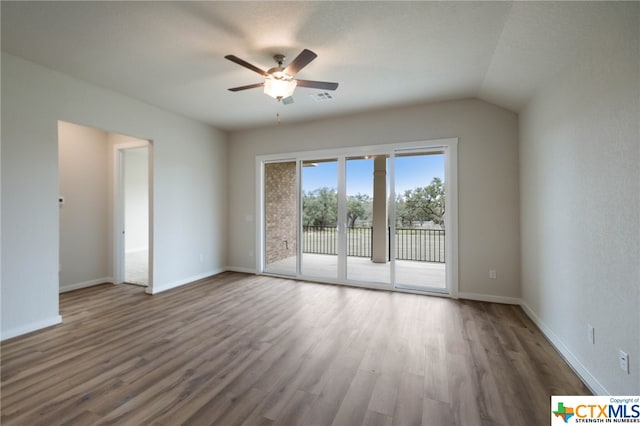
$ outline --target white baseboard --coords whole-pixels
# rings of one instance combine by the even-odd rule
[[[114,277],[105,277],[83,282],[72,284],[65,285],[61,285],[59,289],[59,293],[62,293],[79,289],[89,287],[100,284],[109,283],[114,283]]]
[[[226,268],[225,266],[225,271],[237,272],[251,274],[255,274],[257,273],[255,269],[251,268],[237,267],[231,266],[227,266]]]
[[[147,286],[146,293],[151,294],[155,294],[179,287],[183,285],[191,283],[195,281],[215,275],[226,271],[226,268],[221,268],[215,270],[209,271],[205,273],[196,275],[170,283],[158,285],[154,283],[152,288]]]
[[[56,316],[38,321],[34,322],[11,329],[2,333],[0,340],[4,340],[8,339],[32,332],[45,328],[50,327],[62,323],[62,318],[60,315],[56,315]]]
[[[520,305],[522,301],[518,298],[481,294],[473,293],[459,292],[457,294],[457,298],[478,301],[497,303],[505,304]]]
[[[548,327],[546,325],[526,303],[522,302],[521,307],[527,315],[538,327],[556,349],[575,372],[595,395],[611,395],[567,347],[555,333]]]

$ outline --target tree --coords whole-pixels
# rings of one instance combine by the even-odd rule
[[[308,192],[303,192],[303,223],[307,226],[335,226],[337,222],[337,191],[333,188],[324,187]]]
[[[440,178],[435,177],[432,181],[430,185],[424,188],[425,196],[428,202],[421,206],[421,209],[425,212],[427,219],[433,221],[434,224],[444,226],[445,204],[445,190],[444,185]]]
[[[396,196],[396,218],[400,220],[401,226],[407,226],[411,227],[413,225],[413,221],[416,219],[414,214],[412,210],[407,203],[406,199],[411,197],[411,190],[406,190],[404,195],[400,195],[400,194]]]
[[[372,201],[370,195],[358,193],[352,196],[348,196],[347,201],[347,226],[351,228],[355,226],[356,221],[359,219],[365,219],[370,216],[371,206]]]
[[[431,221],[437,225],[444,226],[445,200],[444,185],[440,178],[435,177],[427,187],[418,187],[412,190],[406,190],[402,196],[397,197],[396,204],[396,216],[401,219],[403,225],[412,226],[414,220],[418,220],[422,223],[426,221]]]

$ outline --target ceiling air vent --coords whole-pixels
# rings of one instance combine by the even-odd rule
[[[318,93],[312,94],[309,96],[317,102],[323,102],[330,101],[335,99],[334,95],[331,94],[327,92],[322,92]]]

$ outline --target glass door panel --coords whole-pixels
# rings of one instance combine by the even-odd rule
[[[285,162],[269,163],[264,164],[264,253],[264,272],[295,276],[297,269],[297,252],[298,228],[297,224],[298,210],[298,192],[296,168],[296,161],[289,161]]]
[[[443,151],[416,153],[396,153],[394,165],[395,199],[395,287],[413,289],[446,292],[445,255],[445,184],[444,180],[445,156]]]
[[[346,256],[347,280],[380,283],[390,283],[389,242],[388,238],[389,230],[387,214],[388,183],[388,156],[384,155],[351,157],[346,159],[346,195],[347,203]]]
[[[311,277],[337,279],[338,275],[338,161],[334,159],[320,159],[322,160],[303,161],[301,170],[302,192],[302,250],[301,275]]]

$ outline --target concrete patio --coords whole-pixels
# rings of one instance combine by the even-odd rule
[[[445,271],[445,264],[413,261],[396,260],[396,286],[427,290],[446,290]],[[368,258],[347,256],[347,280],[352,281],[378,283],[390,283],[390,263],[374,263]],[[327,255],[303,253],[302,258],[302,276],[312,278],[318,278],[337,279],[337,265],[338,257],[334,255]],[[295,275],[296,265],[296,257],[294,256],[266,265],[265,272],[286,275]]]

